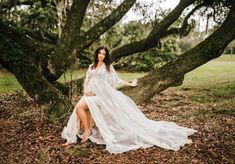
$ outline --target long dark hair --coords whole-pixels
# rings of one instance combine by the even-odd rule
[[[91,68],[93,69],[97,67],[98,61],[98,55],[100,51],[101,50],[105,50],[106,53],[105,56],[104,60],[103,60],[106,66],[106,68],[109,72],[110,70],[110,59],[109,52],[108,48],[104,46],[101,46],[97,48],[94,53],[94,63]]]

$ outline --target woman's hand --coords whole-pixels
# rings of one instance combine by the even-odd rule
[[[95,96],[96,94],[92,92],[84,92],[84,94],[82,95],[89,96]]]
[[[130,86],[134,87],[137,86],[138,79],[135,79],[131,81]]]

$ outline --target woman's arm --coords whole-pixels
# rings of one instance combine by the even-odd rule
[[[137,81],[139,80],[135,79],[130,82],[125,81],[119,78],[113,66],[111,64],[110,66],[110,78],[109,80],[111,85],[116,88],[119,88],[123,86],[130,86],[134,87],[137,86]]]
[[[136,79],[132,80],[131,82],[127,82],[123,80],[124,82],[124,86],[130,86],[134,87],[138,85],[137,84],[138,80]]]
[[[88,84],[90,78],[89,75],[89,70],[91,66],[92,65],[90,65],[86,73],[86,74],[83,86],[83,95],[90,96],[95,96],[95,94],[91,92],[88,92],[87,88],[87,84]]]
[[[89,80],[88,73],[89,69],[86,74],[83,86],[83,93],[86,93],[87,91],[87,85]]]

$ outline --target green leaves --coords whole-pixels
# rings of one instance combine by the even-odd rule
[[[6,38],[1,34],[0,35],[0,49],[4,56],[5,55],[7,54],[6,59],[7,57],[7,60],[14,62],[18,60],[22,57],[23,53],[23,51],[20,46],[16,43],[13,43],[10,39]]]

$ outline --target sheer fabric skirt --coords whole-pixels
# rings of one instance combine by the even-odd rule
[[[135,149],[151,147],[155,145],[162,148],[177,151],[181,146],[193,142],[187,137],[197,131],[190,128],[179,126],[173,122],[161,121],[156,121],[148,119],[140,110],[131,98],[111,87],[108,83],[101,79],[95,77],[90,79],[88,86],[88,90],[94,92],[97,96],[83,96],[82,99],[84,99],[87,104],[92,117],[97,127],[92,129],[92,133],[89,139],[93,142],[106,145],[106,150],[111,153],[120,153]],[[62,137],[72,143],[76,143],[77,139],[77,136],[81,138],[79,120],[74,109],[70,117],[67,125],[62,132]]]

